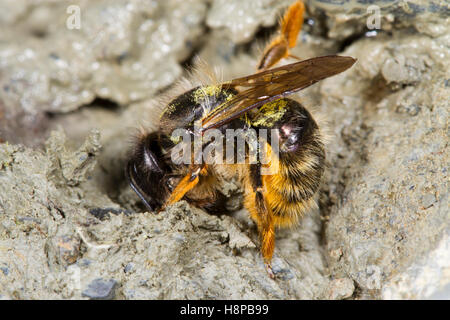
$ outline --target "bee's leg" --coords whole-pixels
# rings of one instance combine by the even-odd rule
[[[288,56],[288,48],[285,39],[281,37],[278,37],[272,41],[266,48],[257,68],[257,71],[263,71],[270,68],[282,59]]]
[[[136,180],[137,175],[137,171],[135,163],[131,160],[127,163],[125,174],[130,186],[132,189],[139,197],[149,211],[154,211],[154,207],[149,203],[152,201],[147,200],[146,194],[144,192],[141,188],[139,183]]]
[[[258,65],[257,71],[262,71],[268,69],[277,63],[282,59],[290,56],[294,57],[289,53],[289,49],[295,47],[298,34],[302,27],[305,8],[302,0],[298,0],[288,8],[280,23],[281,27],[280,34],[265,48],[264,53]]]
[[[275,245],[275,234],[273,216],[271,209],[267,202],[267,199],[265,195],[263,182],[261,174],[261,163],[250,164],[249,177],[250,183],[253,191],[250,196],[255,198],[246,200],[247,206],[253,206],[250,208],[246,207],[252,214],[252,216],[257,223],[261,241],[261,251],[268,274],[271,278],[275,277],[272,270],[271,263]]]
[[[175,203],[182,199],[184,195],[196,186],[199,181],[199,175],[207,175],[207,168],[206,164],[201,166],[192,166],[189,172],[177,185],[166,201],[164,205],[161,210],[165,209],[167,206]]]

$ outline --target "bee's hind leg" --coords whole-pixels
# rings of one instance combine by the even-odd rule
[[[275,246],[275,234],[273,216],[271,209],[267,202],[264,192],[264,187],[261,175],[261,163],[256,164],[250,164],[249,177],[249,181],[251,185],[251,192],[247,194],[245,202],[246,207],[250,212],[253,219],[257,224],[261,242],[261,251],[266,269],[272,280],[275,276],[272,270],[271,262]]]
[[[261,71],[266,70],[273,66],[281,60],[288,57],[297,58],[295,59],[302,60],[290,54],[289,49],[295,47],[298,34],[302,27],[304,18],[303,17],[305,9],[303,1],[298,0],[288,8],[280,23],[281,27],[280,33],[265,49],[262,57],[258,65],[257,71]]]

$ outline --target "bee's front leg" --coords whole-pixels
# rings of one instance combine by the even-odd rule
[[[185,176],[182,179],[177,185],[166,201],[164,205],[161,209],[163,211],[166,207],[179,201],[183,198],[185,194],[195,187],[198,184],[200,175],[207,175],[207,165],[192,165],[190,168],[189,173]]]

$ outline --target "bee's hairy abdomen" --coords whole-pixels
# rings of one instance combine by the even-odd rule
[[[274,224],[278,226],[288,226],[296,223],[303,214],[316,206],[315,195],[319,189],[325,165],[325,150],[319,128],[309,112],[299,102],[289,99],[282,99],[284,103],[277,102],[276,107],[284,110],[282,117],[274,121],[264,121],[273,129],[279,129],[279,153],[273,152],[268,140],[265,149],[267,159],[271,159],[269,163],[262,166],[267,168],[271,167],[277,169],[274,173],[267,175],[261,175],[264,187],[264,195],[273,215]],[[256,205],[255,200],[255,192],[251,191],[246,197],[246,206],[250,211],[253,217],[257,219],[257,210],[253,209]],[[268,119],[274,112],[273,107],[262,114],[260,118]]]
[[[278,173],[273,175],[263,176],[263,180],[267,190],[266,194],[267,200],[275,217],[275,225],[289,225],[295,223],[307,211],[316,206],[314,196],[319,188],[321,179],[323,172],[324,154],[316,158],[310,157],[307,159],[298,159],[298,161],[287,164],[280,160],[280,168]]]
[[[265,191],[264,196],[273,214],[274,224],[278,226],[289,226],[295,224],[308,211],[316,207],[315,196],[319,188],[323,171],[325,155],[324,152],[315,159],[311,158],[306,160],[300,158],[296,161],[287,163],[279,159],[279,171],[271,175],[263,175],[262,179]],[[247,186],[248,192],[245,201],[245,205],[252,215],[255,220],[258,220],[255,199],[256,194]]]

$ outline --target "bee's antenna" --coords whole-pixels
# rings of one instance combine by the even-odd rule
[[[132,174],[130,174],[130,170],[136,171],[135,165],[133,161],[129,161],[126,167],[125,171],[125,175],[131,187],[139,197],[149,211],[153,212],[154,210],[147,200],[146,199],[143,194],[145,194],[143,192],[135,181]]]

